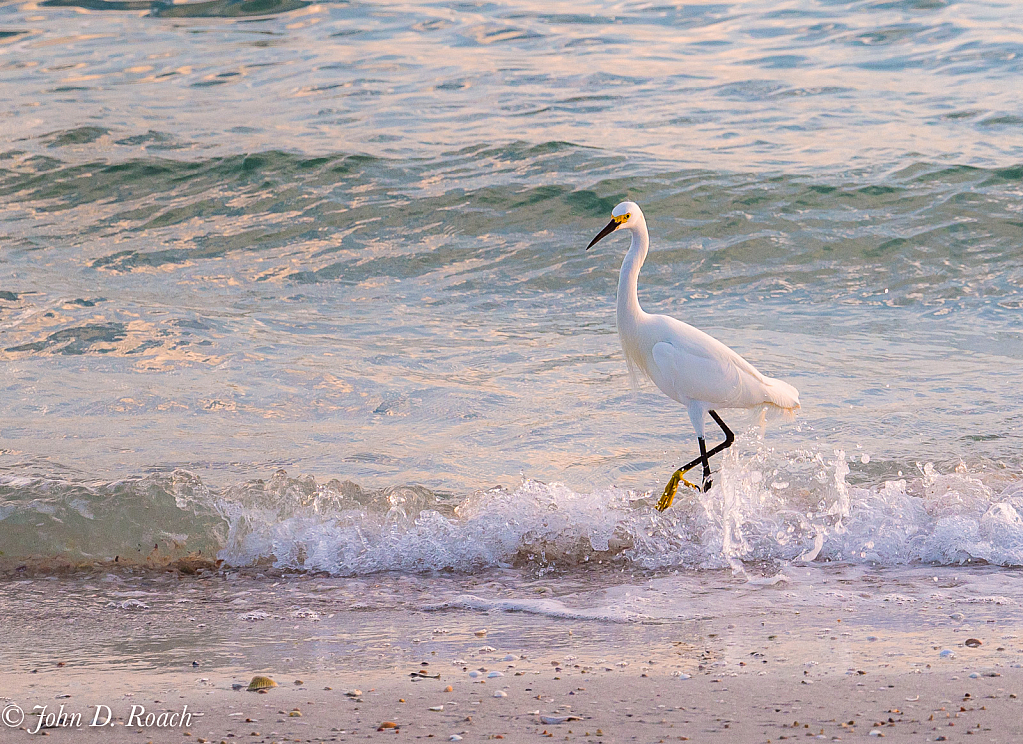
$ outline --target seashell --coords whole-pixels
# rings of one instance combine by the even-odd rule
[[[978,639],[974,638],[970,638],[965,641],[965,646],[972,648],[978,647],[982,645],[982,641]]]
[[[540,715],[541,723],[554,725],[555,724],[560,724],[571,721],[582,720],[577,716],[567,715],[563,716],[545,715]]]
[[[380,731],[388,729],[398,729],[399,727],[397,723],[390,721],[383,721],[379,726],[377,730]]]
[[[256,691],[276,687],[278,686],[276,682],[269,677],[257,675],[253,677],[248,686],[247,691]]]
[[[126,610],[143,610],[150,609],[148,605],[136,599],[128,599],[121,602],[111,601],[106,604],[106,607],[120,608]]]

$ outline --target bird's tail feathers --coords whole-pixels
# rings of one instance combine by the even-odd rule
[[[770,403],[764,403],[755,409],[756,425],[763,431],[767,424],[780,420],[787,422],[795,420],[797,408],[782,408]]]
[[[798,391],[795,387],[781,380],[770,378],[764,378],[767,396],[765,403],[780,410],[786,421],[795,418],[795,413],[800,407]]]

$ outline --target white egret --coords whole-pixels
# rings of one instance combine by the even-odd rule
[[[638,298],[638,276],[649,250],[649,236],[643,212],[635,202],[623,202],[614,208],[612,221],[587,245],[587,250],[612,232],[622,229],[631,231],[631,243],[621,268],[617,297],[617,327],[621,343],[630,371],[641,370],[667,396],[686,407],[698,438],[700,456],[677,470],[671,477],[657,505],[662,511],[671,505],[680,482],[697,490],[701,489],[683,477],[688,471],[702,463],[704,493],[712,486],[709,458],[733,445],[734,435],[714,409],[739,408],[746,409],[769,406],[792,412],[799,408],[798,391],[790,384],[763,375],[738,354],[708,334],[669,316],[648,314],[641,308]],[[708,413],[725,434],[725,441],[708,451],[705,441],[705,418]]]

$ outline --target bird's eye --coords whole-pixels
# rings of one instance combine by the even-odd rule
[[[626,221],[631,217],[631,213],[626,213],[624,217],[625,222]]]

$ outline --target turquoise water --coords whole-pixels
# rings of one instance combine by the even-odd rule
[[[680,5],[523,3],[377,4],[258,0],[182,3],[51,0],[0,6],[0,538],[5,555],[104,558],[153,542],[166,551],[202,549],[238,563],[268,560],[341,572],[503,565],[556,554],[563,565],[601,553],[649,567],[714,565],[733,558],[791,559],[808,551],[834,559],[1023,562],[1023,404],[1023,112],[1017,92],[1023,57],[1023,15],[1015,4],[968,2],[746,2]],[[639,284],[645,310],[672,314],[712,333],[766,372],[799,387],[803,409],[795,422],[770,425],[762,440],[742,415],[725,416],[743,436],[717,491],[659,517],[646,499],[696,447],[686,414],[648,384],[632,390],[615,331],[614,297],[624,238],[583,248],[626,197],[644,206],[653,246]]]

